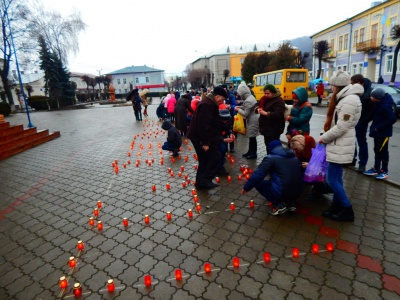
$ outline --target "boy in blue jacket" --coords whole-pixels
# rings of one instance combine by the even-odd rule
[[[172,154],[174,157],[179,155],[180,148],[182,144],[182,137],[180,133],[170,122],[166,121],[164,121],[161,127],[162,129],[167,131],[167,141],[163,144],[162,148],[163,150],[172,151]]]
[[[292,211],[296,211],[295,200],[303,193],[303,174],[301,162],[290,149],[284,148],[279,140],[272,140],[268,146],[269,154],[265,156],[261,163],[251,176],[244,186],[241,192],[243,194],[255,187],[260,194],[265,197],[267,201],[272,203],[273,207],[270,214],[275,215],[283,214],[287,210]],[[269,180],[264,179],[267,175],[271,176]]]
[[[376,103],[376,106],[373,115],[372,123],[370,127],[370,132],[369,136],[374,138],[374,148],[375,158],[374,167],[369,170],[364,172],[365,175],[373,176],[377,179],[388,179],[388,173],[389,151],[388,149],[389,139],[392,135],[393,125],[397,120],[394,110],[395,105],[392,97],[381,88],[377,88],[371,91],[371,101]]]

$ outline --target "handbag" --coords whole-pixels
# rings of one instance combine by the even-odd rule
[[[242,134],[244,135],[246,132],[243,116],[239,113],[234,116],[233,131],[233,132],[237,133]]]
[[[326,171],[327,167],[326,154],[326,147],[323,143],[318,143],[316,147],[317,148],[312,149],[312,155],[308,165],[305,171],[303,180],[306,182],[324,182],[325,180]]]

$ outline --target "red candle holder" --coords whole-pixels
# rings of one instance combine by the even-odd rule
[[[125,162],[123,165],[123,166],[125,169],[127,165],[126,164]]]
[[[270,257],[270,253],[266,252],[264,252],[263,257],[265,263],[269,263],[271,259]]]
[[[147,225],[150,221],[149,216],[147,215],[145,215],[144,220],[144,221]]]
[[[238,180],[242,180],[242,175],[238,175]]]
[[[211,267],[210,263],[205,263],[204,265],[204,269],[205,273],[210,273],[211,271]]]
[[[84,243],[80,240],[79,242],[78,240],[77,247],[78,251],[80,251],[84,250]]]
[[[119,170],[118,166],[116,166],[114,170],[115,173],[118,174]]]
[[[80,284],[81,283],[76,283],[74,284],[73,293],[76,298],[78,298],[82,296],[82,288]]]
[[[189,209],[188,212],[188,217],[191,218],[193,217],[193,214],[192,209]]]
[[[152,185],[152,191],[156,191],[156,185]]]
[[[295,247],[296,248],[292,248],[292,254],[293,258],[298,258],[300,254],[299,251],[299,249]]]
[[[129,166],[131,164],[131,160],[128,160],[127,163]]]
[[[182,271],[180,269],[176,269],[178,270],[175,270],[175,278],[177,281],[181,281],[182,279]]]
[[[67,288],[68,284],[68,282],[65,276],[61,276],[63,277],[60,277],[59,284],[60,288],[63,289]]]
[[[186,175],[185,173],[184,177],[186,181],[188,178],[189,178],[187,173]]]
[[[197,212],[200,212],[201,211],[201,207],[200,203],[197,202],[196,204],[196,208]]]
[[[170,183],[166,183],[166,190],[170,190]]]
[[[97,226],[98,230],[103,230],[103,226],[102,221],[98,221],[98,222]]]
[[[312,253],[317,254],[319,253],[319,245],[317,244],[313,244],[312,247]]]
[[[239,268],[240,264],[240,259],[238,257],[234,257],[232,262],[233,266],[233,267],[238,268]]]
[[[89,221],[89,225],[92,226],[94,226],[94,222],[95,224],[93,217],[90,217]]]
[[[171,211],[170,213],[168,210],[166,217],[168,221],[171,221],[172,217]]]
[[[69,259],[69,267],[72,268],[76,266],[76,260],[74,256],[71,256]]]
[[[232,201],[230,204],[230,209],[231,211],[235,211],[235,205]]]
[[[186,187],[186,181],[182,181],[182,187]]]
[[[118,165],[118,160],[113,161],[115,162],[115,165]]]
[[[220,183],[220,179],[221,178],[217,177],[215,179],[217,183]]]
[[[127,156],[130,157],[131,155],[130,151],[129,153],[128,151]]]
[[[150,287],[152,284],[152,279],[150,275],[145,275],[144,278],[144,283],[146,287]]]
[[[249,206],[250,208],[254,208],[255,207],[254,200],[250,200]]]
[[[113,292],[115,291],[115,285],[113,279],[109,279],[107,282],[107,288],[108,292],[112,293]]]
[[[169,166],[168,171],[170,173],[172,171],[170,167]]]
[[[172,170],[170,173],[171,178],[172,177],[174,177],[174,172]]]
[[[113,161],[112,165],[113,169],[115,167],[115,163]]]
[[[333,252],[334,248],[334,247],[333,243],[329,242],[326,244],[326,250],[329,252]]]
[[[175,163],[175,158],[172,157],[171,160],[172,163]]]
[[[127,218],[123,218],[123,221],[122,222],[124,227],[127,227],[128,225],[128,219]]]
[[[194,170],[197,170],[198,169],[198,165],[196,165],[198,164],[194,165]]]
[[[196,195],[196,190],[194,189],[193,188],[191,192],[193,196]]]
[[[231,158],[230,162],[232,163],[230,164],[234,164],[235,161],[234,158]]]
[[[93,212],[94,216],[98,217],[99,216],[99,212],[98,208],[95,208]]]
[[[184,168],[183,164],[180,168],[180,169],[183,173],[184,170]]]
[[[232,179],[232,178],[229,174],[227,177],[228,182],[229,181],[233,180]]]
[[[196,195],[195,194],[193,198],[195,203],[199,202],[198,201],[198,196]]]
[[[97,201],[97,206],[98,208],[102,208],[102,202],[101,201]]]
[[[177,172],[179,173],[177,174],[180,179],[182,175],[182,173],[181,172]]]

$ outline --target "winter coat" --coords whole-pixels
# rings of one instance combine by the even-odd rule
[[[316,88],[316,94],[319,95],[323,95],[324,93],[324,87],[323,83],[319,83]]]
[[[143,104],[145,107],[148,106],[148,101],[146,95],[145,95],[141,97]]]
[[[227,92],[228,96],[228,97],[225,101],[226,104],[230,105],[230,110],[231,116],[233,116],[235,115],[235,111],[234,109],[237,105],[236,97],[228,90]]]
[[[280,90],[277,93],[272,95],[272,98],[266,98],[264,95],[260,100],[260,106],[265,112],[270,112],[269,116],[264,115],[260,115],[259,120],[259,130],[262,135],[267,136],[279,136],[283,133],[285,126],[284,111],[285,113],[285,104],[281,96]]]
[[[393,99],[390,94],[386,93],[384,97],[380,101],[376,103],[376,108],[373,114],[373,118],[372,123],[370,127],[370,131],[369,136],[374,138],[376,137],[383,138],[392,136],[393,128],[393,124],[396,123],[397,119],[393,109],[395,106]]]
[[[210,93],[201,99],[194,113],[192,118],[188,129],[187,136],[190,140],[195,141],[203,145],[212,145],[217,147],[221,139],[221,132],[219,114],[218,105],[214,98],[214,93]]]
[[[135,94],[133,97],[132,104],[133,102],[133,109],[136,110],[141,110],[141,106],[142,100],[138,94]]]
[[[361,115],[361,102],[359,97],[364,91],[363,87],[359,84],[352,85],[350,84],[343,88],[337,95],[337,102],[331,124],[331,128],[320,137],[323,143],[327,143],[326,150],[326,161],[341,164],[351,163],[354,157],[355,143],[355,127]]]
[[[364,82],[363,86],[364,88],[364,92],[360,97],[361,102],[362,106],[361,116],[359,122],[365,123],[369,123],[372,119],[374,114],[376,103],[372,102],[370,98],[371,91],[373,90],[371,86],[371,82],[368,78],[364,78]]]
[[[200,100],[200,96],[196,96],[192,99],[191,103],[191,107],[193,111],[193,112],[195,111]],[[191,116],[194,114],[192,113],[190,113],[189,111],[189,115]]]
[[[276,199],[287,200],[294,200],[300,196],[303,191],[303,172],[300,160],[296,158],[295,154],[292,150],[278,146],[271,150],[270,154],[266,155],[258,167],[253,173],[246,183],[243,188],[245,191],[249,191],[259,183],[263,181],[268,174],[270,175],[270,182],[273,195]]]
[[[167,108],[167,112],[170,114],[174,113],[174,110],[176,102],[175,95],[173,94],[171,94],[171,96],[168,100],[166,108]]]
[[[170,147],[178,149],[181,147],[182,143],[182,138],[179,131],[169,122],[168,121],[164,121],[161,127],[163,129],[167,131],[168,132],[167,137],[167,141]]]
[[[191,103],[190,96],[185,94],[177,101],[174,111],[175,119],[175,127],[182,132],[186,132],[187,130],[187,115],[188,111],[192,112],[193,114],[193,111],[191,107]]]
[[[310,126],[309,122],[312,116],[313,111],[312,106],[308,101],[308,94],[304,87],[299,87],[292,92],[297,95],[298,99],[298,103],[293,105],[289,118],[286,120],[290,123],[287,128],[287,133],[291,135],[293,130],[298,132],[301,131],[304,133],[310,133]]]
[[[240,84],[237,91],[240,96],[244,101],[242,105],[238,107],[238,113],[243,116],[246,120],[246,137],[250,138],[258,136],[259,132],[259,114],[255,113],[255,107],[257,106],[257,102],[255,98],[251,93],[249,88],[245,84]]]

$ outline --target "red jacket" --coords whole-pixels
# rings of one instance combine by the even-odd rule
[[[319,83],[316,88],[316,91],[317,95],[323,95],[324,93],[324,87],[323,83]]]

